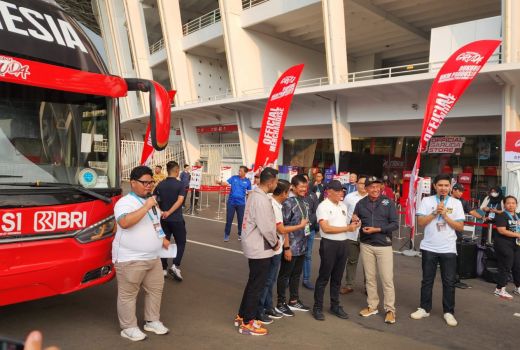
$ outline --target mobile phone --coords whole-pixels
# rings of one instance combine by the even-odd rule
[[[6,338],[0,337],[0,350],[23,350],[24,348],[24,344],[23,342],[10,339]]]

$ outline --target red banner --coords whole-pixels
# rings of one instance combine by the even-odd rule
[[[147,165],[151,162],[154,149],[152,144],[151,135],[151,127],[149,122],[148,124],[144,142],[143,147],[140,164],[143,165]]]
[[[292,99],[300,76],[305,64],[300,64],[290,68],[280,76],[273,88],[265,109],[261,128],[253,172],[261,168],[269,166],[274,166],[277,160],[284,127]]]
[[[428,143],[450,111],[472,81],[502,41],[496,40],[482,40],[473,42],[464,46],[451,55],[441,68],[438,73],[431,87],[426,106],[417,157],[411,175],[409,191],[406,207],[406,225],[411,227],[411,239],[413,243],[414,229],[414,223],[416,203],[416,193],[418,181],[418,175],[420,167],[421,153],[426,151]]]

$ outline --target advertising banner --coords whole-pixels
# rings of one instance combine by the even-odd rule
[[[430,140],[428,146],[428,153],[460,153],[461,148],[462,148],[465,141],[465,137],[453,136],[447,136],[445,137],[435,137]]]
[[[189,186],[189,188],[198,189],[200,189],[202,180],[202,166],[192,166],[191,176]]]
[[[286,120],[292,99],[300,76],[304,66],[303,63],[290,68],[280,76],[273,88],[265,109],[261,128],[259,136],[257,151],[253,171],[255,172],[260,168],[274,166],[277,160],[281,141]]]
[[[520,132],[515,131],[513,132],[506,132],[505,155],[505,162],[520,162]]]
[[[221,166],[220,169],[220,181],[227,181],[232,175],[232,167],[230,166]]]
[[[462,47],[452,54],[440,69],[431,87],[427,101],[421,135],[416,160],[411,175],[407,202],[406,205],[406,217],[405,221],[407,226],[411,227],[411,240],[413,248],[414,227],[416,202],[416,195],[418,183],[418,175],[420,167],[421,153],[427,150],[427,145],[448,114],[469,85],[490,57],[500,44],[501,40],[480,40],[468,44]]]

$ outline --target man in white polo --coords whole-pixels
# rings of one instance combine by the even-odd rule
[[[322,311],[325,288],[330,279],[330,312],[337,317],[344,319],[348,318],[347,314],[340,305],[339,295],[342,277],[347,258],[347,232],[352,232],[359,228],[360,222],[357,220],[350,225],[347,220],[347,208],[341,200],[343,195],[343,189],[341,184],[338,180],[334,180],[327,184],[327,199],[320,203],[317,210],[317,217],[320,227],[320,233],[322,238],[320,244],[320,262],[319,275],[316,282],[314,297],[314,305],[312,313],[315,319],[322,321],[325,319]]]
[[[117,231],[112,246],[112,258],[115,266],[118,290],[117,305],[117,310],[122,337],[135,341],[144,340],[146,336],[137,325],[136,310],[136,301],[141,285],[145,291],[144,304],[144,315],[145,319],[144,330],[158,334],[165,334],[169,331],[160,320],[160,309],[164,280],[159,254],[162,247],[168,249],[170,242],[166,239],[160,224],[160,212],[156,207],[157,203],[155,197],[151,195],[154,183],[152,170],[145,166],[138,166],[131,171],[130,180],[132,191],[117,202],[114,208],[114,213],[117,223]]]

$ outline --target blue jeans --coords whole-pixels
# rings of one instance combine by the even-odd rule
[[[243,219],[244,215],[245,208],[245,204],[243,205],[233,204],[228,201],[227,204],[226,223],[225,230],[225,234],[224,236],[226,239],[229,238],[232,224],[234,218],[235,212],[235,210],[237,214],[238,226],[238,236],[241,236]]]
[[[312,250],[316,232],[313,230],[311,230],[310,234],[307,239],[307,251],[306,251],[304,263],[303,268],[303,281],[310,281],[311,277],[312,265]]]
[[[258,308],[258,314],[264,313],[262,312],[273,307],[273,295],[272,290],[277,278],[278,273],[281,262],[281,260],[283,253],[273,256],[271,262],[266,283],[264,288],[260,296]]]

